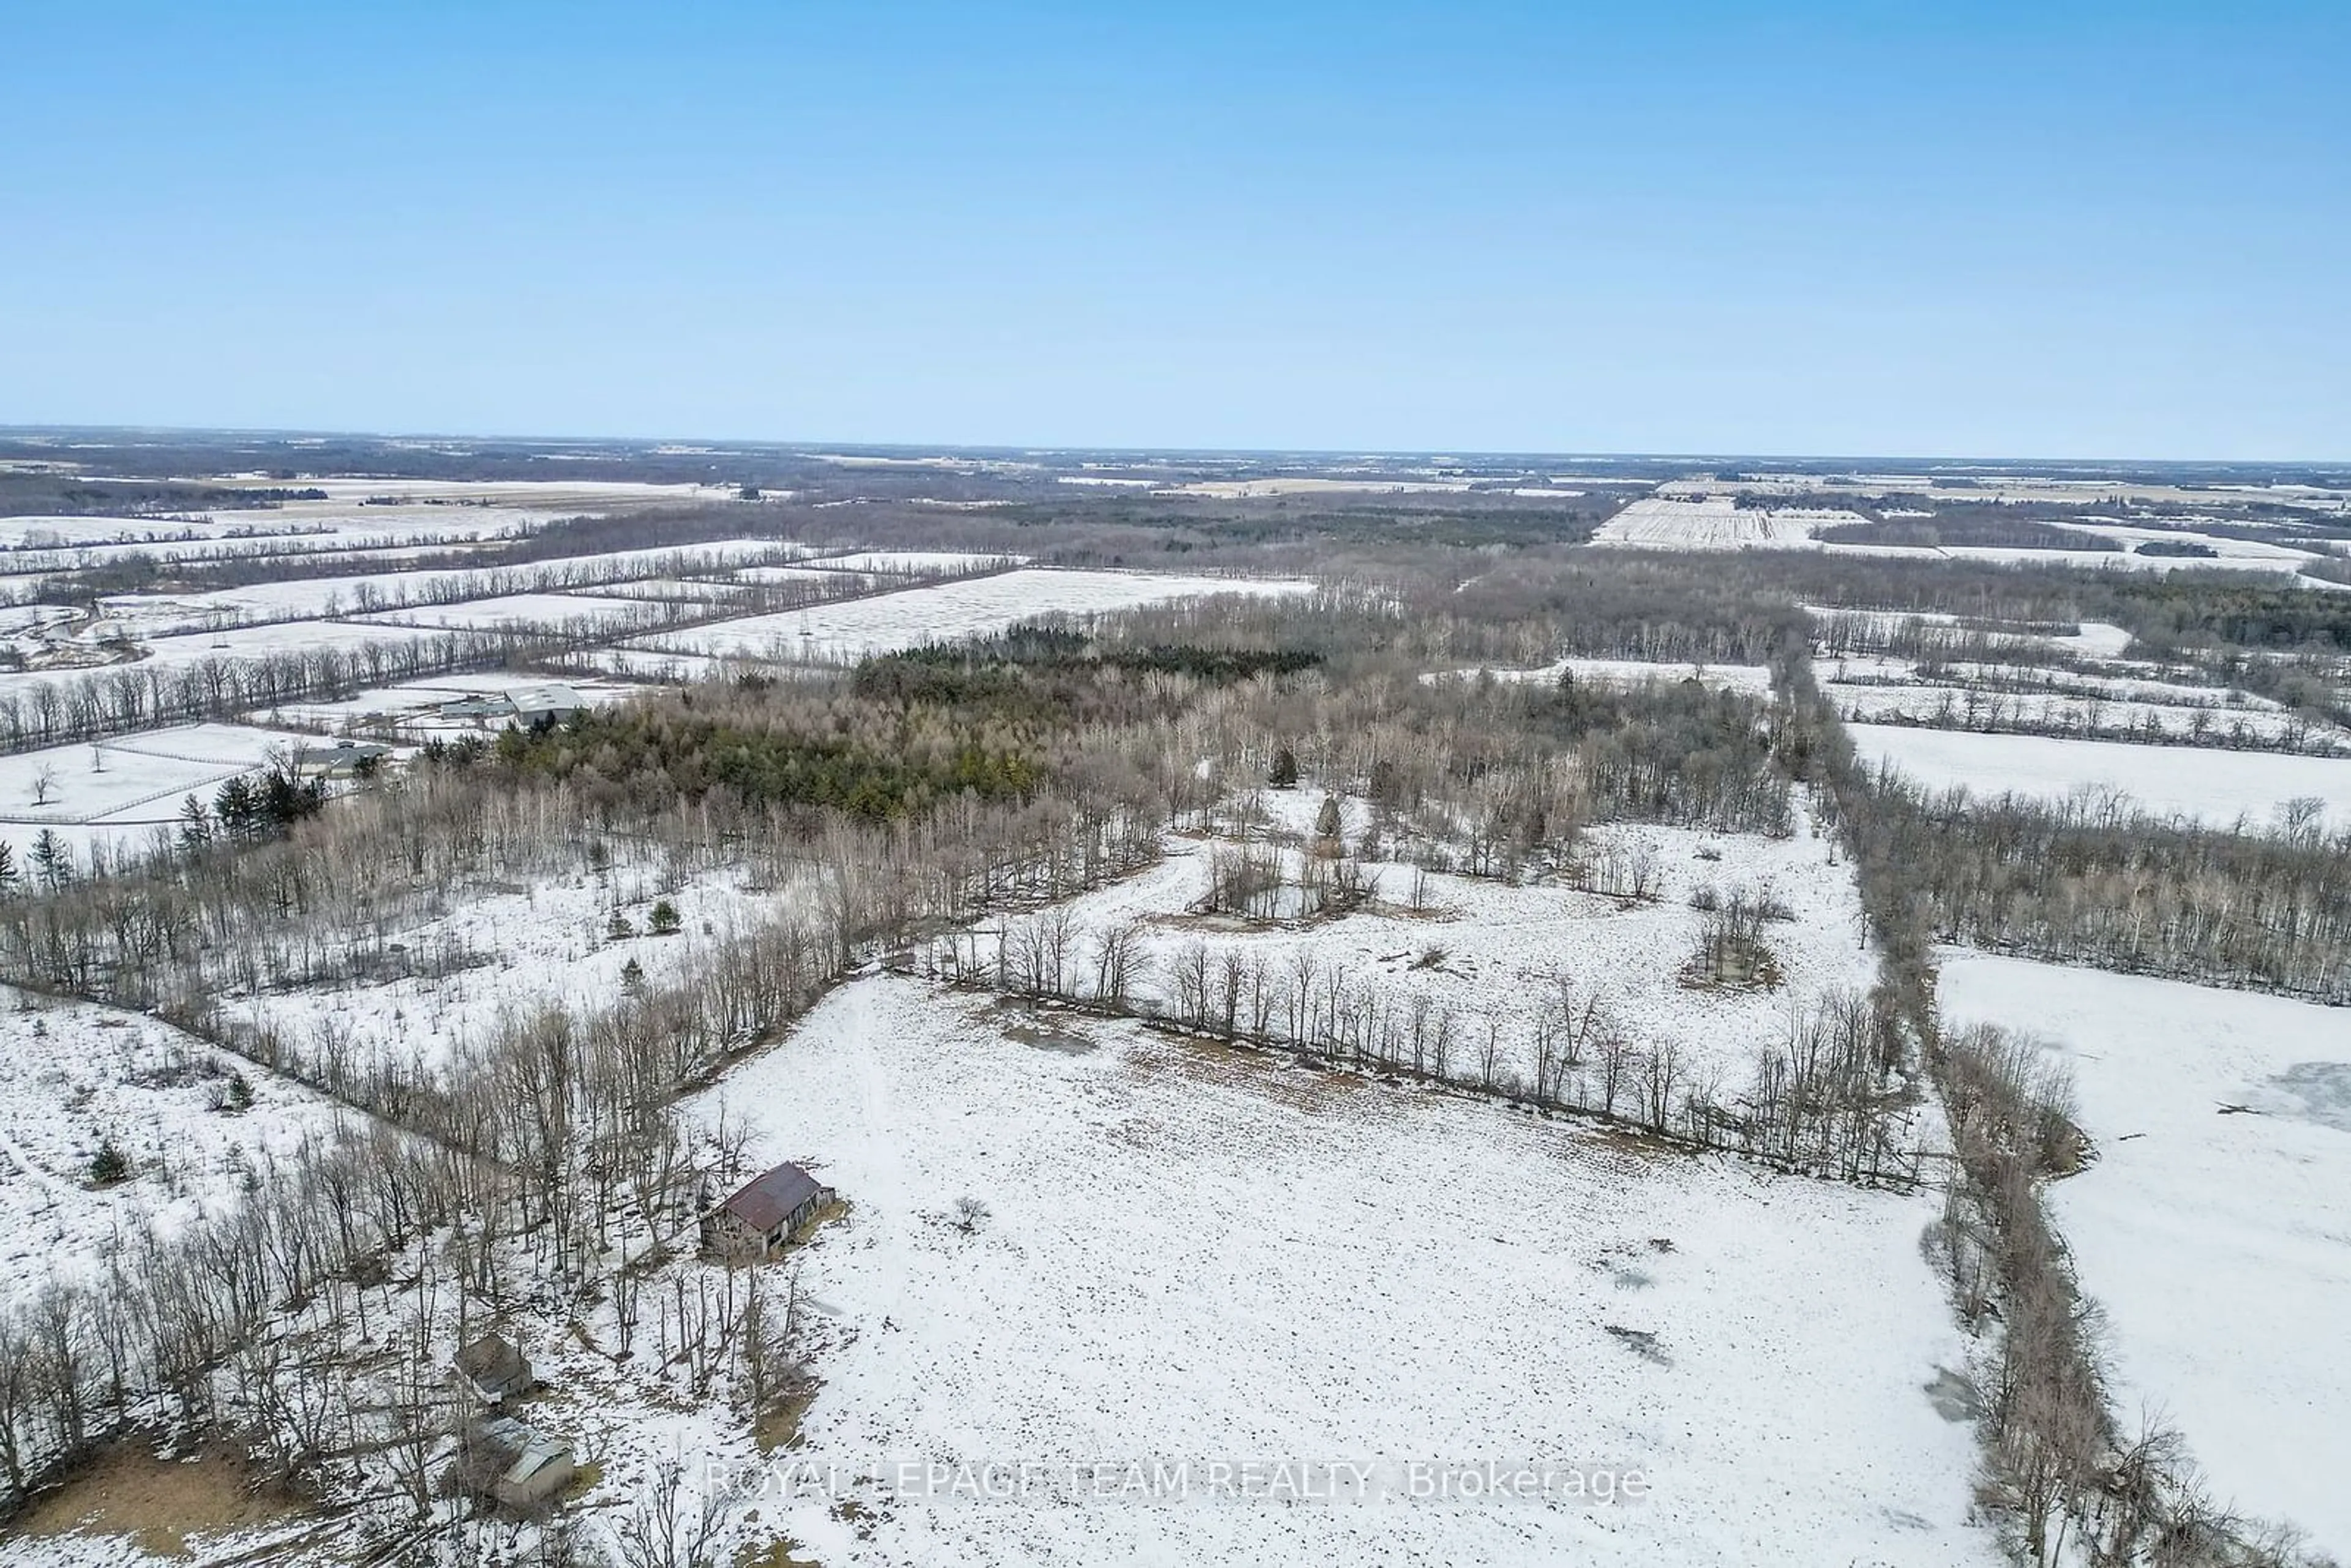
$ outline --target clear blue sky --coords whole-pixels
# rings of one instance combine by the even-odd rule
[[[2351,458],[2351,4],[2325,3],[1552,5],[673,5],[0,4],[0,421],[944,443],[2217,457]]]

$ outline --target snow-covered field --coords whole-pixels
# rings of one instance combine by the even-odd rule
[[[576,593],[523,593],[442,604],[418,604],[366,617],[370,623],[450,629],[492,628],[518,625],[552,626],[574,634],[659,623],[664,612],[643,600],[602,596],[588,590]]]
[[[317,742],[315,737],[243,725],[208,723],[172,727],[84,744],[0,756],[0,841],[13,845],[19,872],[27,871],[26,857],[37,836],[46,829],[78,854],[96,842],[142,844],[158,831],[176,825],[183,797],[192,792],[209,805],[216,789],[230,779],[257,771],[278,751]]]
[[[2163,702],[2033,691],[2001,690],[1998,685],[1959,684],[1823,683],[1823,691],[1844,720],[1995,731],[2051,727],[2111,737],[2160,736],[2192,745],[2250,747],[2272,744],[2351,756],[2351,734],[2249,699],[2239,706],[2214,700],[2220,694],[2206,691],[2200,702]]]
[[[2134,640],[2126,629],[2105,622],[2084,622],[2071,634],[1990,628],[1980,632],[1989,643],[2053,648],[2084,660],[2113,660],[2120,657]],[[1849,622],[1862,637],[1883,639],[1912,623],[1931,628],[1971,631],[1959,615],[1953,613],[1850,609],[1830,606],[1807,605],[1802,608],[1819,623]]]
[[[1947,1568],[1997,1562],[1989,1536],[1968,1526],[1970,1431],[1937,1415],[1924,1389],[1963,1354],[1917,1240],[1938,1204],[1655,1152],[1485,1102],[1293,1069],[1154,1036],[1136,1026],[1022,1014],[906,979],[872,978],[839,989],[788,1040],[736,1071],[698,1103],[703,1119],[747,1127],[754,1161],[805,1160],[850,1206],[800,1256],[821,1385],[789,1458],[804,1478],[836,1467],[861,1511],[844,1519],[820,1495],[762,1500],[762,1511],[829,1568],[895,1563],[1799,1563]],[[988,1502],[895,1484],[890,1467],[904,1459],[1033,1479],[1024,1496]],[[1286,1459],[1322,1483],[1364,1472],[1364,1500],[1296,1502],[1216,1494]],[[1460,1495],[1485,1465],[1550,1477],[1550,1496]],[[1602,1504],[1569,1493],[1601,1472],[1642,1478],[1641,1500]],[[1413,1466],[1457,1479],[1452,1497],[1412,1496]],[[966,1195],[992,1211],[972,1235],[947,1223]]]
[[[632,960],[649,984],[674,977],[714,942],[758,921],[781,895],[774,889],[751,886],[739,872],[714,873],[673,888],[651,868],[619,867],[604,873],[539,882],[517,891],[461,894],[445,914],[404,926],[388,937],[402,945],[419,967],[448,970],[376,981],[235,995],[223,999],[224,1015],[236,1028],[268,1031],[306,1051],[330,1038],[349,1043],[357,1060],[396,1059],[437,1066],[487,1037],[503,1018],[520,1019],[549,1005],[601,1006],[618,997]],[[665,895],[682,920],[676,935],[647,935],[652,905]],[[614,935],[613,915],[624,917],[633,936]]]
[[[810,559],[809,565],[829,570],[925,577],[955,575],[1025,564],[1029,557],[1017,555],[985,555],[954,551],[866,550],[838,556],[826,556]]]
[[[1593,998],[1645,1050],[1672,1049],[1692,1082],[1710,1082],[1728,1096],[1747,1086],[1761,1051],[1784,1038],[1792,1007],[1808,1006],[1832,988],[1866,989],[1876,960],[1862,945],[1859,899],[1848,870],[1831,862],[1834,846],[1799,814],[1798,831],[1786,841],[1645,826],[1601,826],[1588,830],[1581,851],[1588,859],[1648,863],[1658,892],[1654,902],[1631,902],[1556,885],[1513,886],[1489,879],[1431,873],[1423,914],[1408,909],[1412,866],[1373,862],[1374,905],[1345,916],[1262,924],[1188,913],[1208,893],[1212,841],[1171,838],[1167,858],[1146,872],[1072,902],[1079,951],[1091,951],[1098,933],[1135,921],[1146,961],[1134,995],[1164,1002],[1173,998],[1178,950],[1196,940],[1217,963],[1229,952],[1266,960],[1275,985],[1288,992],[1304,966],[1311,989],[1373,988],[1397,1005],[1423,998],[1456,1020],[1451,1075],[1466,1077],[1492,1025],[1499,1026],[1498,1077],[1531,1082],[1536,1025],[1558,1013],[1563,981],[1579,1007]],[[1793,918],[1765,923],[1764,939],[1782,974],[1777,988],[1687,986],[1680,971],[1698,943],[1705,918],[1687,901],[1699,887],[1776,898]],[[1321,797],[1311,791],[1270,792],[1265,802],[1310,821]],[[1347,802],[1347,831],[1357,832],[1365,813],[1360,802]]]
[[[634,639],[634,645],[647,651],[774,660],[854,661],[864,656],[998,632],[1030,617],[1057,613],[1083,615],[1219,593],[1275,594],[1308,592],[1306,582],[1123,572],[1027,570]]]
[[[798,548],[768,540],[737,539],[676,548],[626,550],[495,567],[371,572],[332,577],[298,578],[189,594],[110,596],[102,601],[102,615],[85,633],[91,639],[119,634],[144,638],[262,620],[350,615],[396,607],[437,607],[434,601],[509,595],[569,580],[592,584],[604,578],[625,580],[635,574],[717,572],[739,564],[783,559]]]
[[[2324,804],[2323,821],[2335,831],[2351,830],[2351,758],[2295,755],[1860,724],[1847,728],[1865,764],[1890,763],[1898,772],[1933,789],[1962,788],[1981,798],[2006,793],[2057,800],[2078,792],[2117,791],[2157,817],[2185,817],[2224,828],[2241,820],[2256,831],[2268,829],[2281,807],[2296,799],[2316,799]]]
[[[1742,664],[1705,664],[1681,662],[1569,657],[1535,668],[1485,667],[1433,673],[1423,679],[1470,678],[1488,674],[1497,680],[1556,684],[1562,674],[1573,674],[1577,680],[1605,685],[1636,685],[1652,681],[1673,682],[1693,679],[1716,689],[1768,696],[1771,688],[1769,666]]]
[[[249,716],[259,721],[298,725],[303,727],[344,733],[380,724],[392,726],[403,736],[461,733],[491,727],[491,720],[471,716],[443,717],[439,711],[444,705],[470,696],[498,695],[547,682],[509,670],[441,674],[426,681],[371,688],[342,700],[321,700],[286,705],[268,713]],[[603,706],[643,692],[643,685],[622,685],[584,676],[568,677],[561,683],[592,706]]]
[[[2122,1415],[2161,1411],[2179,1428],[2219,1495],[2260,1516],[2287,1520],[2311,1532],[2317,1546],[2351,1559],[2351,1354],[2345,1353],[2351,1317],[2351,1014],[2288,999],[1973,953],[1950,953],[1943,961],[1939,997],[1955,1021],[1996,1023],[2041,1039],[2073,1075],[2096,1162],[2050,1189],[2056,1217],[2085,1289],[2106,1308]]]
[[[149,1018],[80,1003],[62,1003],[0,986],[0,1307],[28,1300],[53,1277],[99,1284],[107,1251],[141,1230],[168,1235],[199,1212],[215,1212],[234,1203],[248,1179],[267,1179],[269,1162],[336,1125],[340,1113],[331,1103]],[[109,1141],[128,1160],[128,1177],[107,1186],[91,1180],[91,1160]],[[240,1110],[229,1097],[233,1071],[250,1092],[250,1104]]]
[[[1632,502],[1596,529],[1593,544],[1672,550],[1731,550],[1746,549],[1817,548],[1814,534],[1821,527],[1865,521],[1859,515],[1843,510],[1813,508],[1773,509],[1738,507],[1730,495],[1707,495],[1688,497],[1649,496]]]

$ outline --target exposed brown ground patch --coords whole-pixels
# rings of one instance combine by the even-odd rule
[[[1151,1042],[1159,1049],[1135,1051],[1126,1060],[1130,1070],[1141,1077],[1175,1076],[1227,1086],[1244,1087],[1299,1111],[1320,1113],[1336,1110],[1374,1086],[1370,1079],[1355,1073],[1292,1066],[1284,1057],[1249,1049],[1155,1032]]]
[[[58,1489],[37,1497],[17,1525],[27,1537],[53,1537],[74,1533],[128,1537],[150,1555],[185,1558],[190,1534],[214,1534],[273,1523],[301,1512],[299,1505],[278,1497],[255,1494],[256,1472],[228,1454],[211,1453],[187,1462],[161,1458],[136,1441],[116,1447]]]

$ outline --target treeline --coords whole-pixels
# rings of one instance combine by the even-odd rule
[[[2281,821],[2228,831],[2149,816],[2110,797],[2085,796],[2063,800],[1924,793],[1892,776],[1873,781],[1873,814],[1883,853],[1927,905],[1937,939],[2112,970],[2262,990],[2335,1004],[2351,1002],[2351,834],[2325,829],[2318,800],[2294,805]]]
[[[226,720],[290,704],[347,696],[363,689],[453,673],[517,665],[559,653],[582,639],[507,628],[438,632],[430,635],[251,654],[214,655],[183,663],[145,661],[0,682],[0,752],[26,751],[200,720]]]
[[[895,737],[868,741],[784,724],[749,725],[706,716],[655,701],[579,716],[563,725],[528,731],[510,727],[483,751],[465,747],[427,748],[425,766],[489,766],[507,777],[580,779],[589,799],[601,804],[695,802],[718,790],[747,805],[831,809],[873,821],[900,817],[969,791],[981,800],[1019,799],[1032,793],[1043,778],[1043,759],[1012,737],[998,743],[963,738],[945,726],[905,725]]]
[[[377,563],[324,550],[292,556],[237,555],[194,562],[129,549],[110,553],[99,563],[47,576],[26,585],[21,602],[91,605],[105,596],[166,591],[179,595],[225,591],[255,584],[352,578],[348,597],[331,596],[322,612],[295,605],[273,610],[232,604],[189,608],[186,620],[175,623],[150,613],[141,618],[147,635],[167,635],[441,605],[521,594],[575,591],[647,577],[713,575],[750,562],[734,554],[680,548],[649,559],[563,558],[514,554],[519,540],[505,545],[450,549],[369,572]],[[804,590],[798,601],[815,601],[830,585],[854,591],[853,578],[837,585],[795,578],[788,586]],[[750,601],[762,590],[788,584],[758,584],[741,594]],[[652,616],[638,632],[664,623]],[[786,548],[777,547],[777,559],[789,559]]]
[[[1945,1278],[1962,1322],[1990,1346],[1977,1427],[1984,1475],[1978,1493],[2001,1519],[2017,1559],[2042,1566],[2073,1560],[2123,1568],[2323,1568],[2291,1530],[2246,1521],[2205,1495],[2177,1434],[2151,1420],[2127,1427],[2112,1410],[2096,1323],[2043,1199],[2045,1185],[2077,1170],[2085,1154],[2067,1082],[2043,1068],[2037,1050],[1996,1030],[1945,1031],[1934,1004],[1934,946],[1938,936],[1938,858],[1962,863],[1981,855],[1967,843],[1980,825],[1963,814],[1931,818],[1915,800],[1870,779],[1818,688],[1801,646],[1791,644],[1774,668],[1789,713],[1782,750],[1793,770],[1817,782],[1847,841],[1883,967],[1878,995],[1936,1088],[1949,1128],[1953,1159],[1943,1214],[1924,1240],[1928,1260]],[[2078,843],[2022,840],[1992,858],[2022,874],[2026,854],[2054,855],[2064,876]],[[2131,914],[2130,884],[2108,883],[2105,919]]]
[[[2005,506],[1979,507],[1970,511],[1941,510],[1930,518],[1899,517],[1865,522],[1832,525],[1817,529],[1814,537],[1828,543],[1933,549],[1943,547],[1985,547],[2046,550],[2118,552],[2124,548],[2113,538],[2057,524],[2013,515]]]
[[[1673,1045],[1645,1045],[1594,989],[1557,975],[1543,988],[1546,1003],[1521,1032],[1490,1014],[1465,1013],[1301,951],[1278,958],[1257,947],[1186,941],[1155,962],[1134,925],[1084,931],[1066,906],[1008,922],[983,950],[973,934],[933,939],[911,956],[912,965],[931,977],[987,986],[1007,996],[1143,1019],[1205,1040],[1276,1052],[1331,1068],[1469,1089],[1540,1110],[1616,1123],[1691,1148],[1738,1153],[1789,1170],[1848,1181],[1916,1184],[1925,1159],[1912,1131],[1917,1092],[1900,1072],[1906,1059],[1894,1016],[1863,993],[1835,989],[1791,1012],[1786,1036],[1759,1051],[1751,1085],[1729,1099]]]

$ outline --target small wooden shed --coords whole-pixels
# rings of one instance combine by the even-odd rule
[[[528,1392],[536,1382],[530,1364],[515,1344],[496,1333],[482,1336],[461,1348],[453,1361],[451,1379],[483,1406],[493,1410],[502,1409]]]

